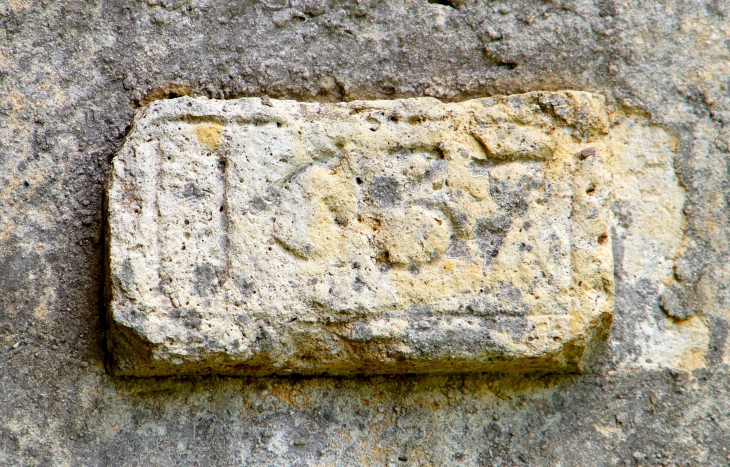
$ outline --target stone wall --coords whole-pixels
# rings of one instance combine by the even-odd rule
[[[354,465],[726,465],[730,459],[730,394],[728,331],[730,262],[729,153],[730,149],[730,8],[726,2],[506,1],[266,0],[262,1],[152,0],[146,1],[4,1],[0,11],[0,465],[246,465],[257,466]],[[431,96],[450,103],[497,95],[568,89],[592,92],[605,96],[610,122],[615,310],[610,334],[595,350],[598,357],[579,374],[462,373],[430,376],[121,378],[107,372],[103,194],[111,166],[138,110],[156,100],[184,96],[216,98],[259,97],[327,102]]]

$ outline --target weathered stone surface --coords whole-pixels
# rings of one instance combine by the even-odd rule
[[[12,0],[0,3],[0,466],[258,466],[605,466],[609,465],[727,466],[730,441],[730,288],[730,174],[729,3],[723,0],[642,2],[608,0],[499,1],[475,0],[258,0],[40,1]],[[610,121],[615,302],[614,322],[598,359],[580,376],[506,377],[497,373],[352,378],[280,377],[119,378],[108,373],[102,294],[104,279],[104,184],[139,106],[161,98],[190,95],[220,98],[261,97],[326,102],[432,96],[447,102],[557,88],[583,90],[605,95]]]
[[[593,340],[605,334],[613,313],[613,263],[609,230],[610,181],[607,114],[601,96],[571,91],[497,97],[447,105],[433,99],[311,104],[255,98],[230,101],[185,98],[153,103],[139,114],[124,147],[115,160],[108,193],[111,341],[116,372],[141,375],[213,372],[229,374],[336,374],[503,370],[578,370]]]

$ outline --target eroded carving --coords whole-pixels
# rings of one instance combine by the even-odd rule
[[[186,98],[156,102],[140,114],[123,150],[115,160],[109,191],[110,310],[115,368],[119,373],[141,375],[212,372],[229,374],[318,373],[336,374],[549,369],[579,369],[589,343],[606,330],[612,315],[613,289],[607,203],[610,192],[605,110],[600,96],[577,92],[539,93],[444,104],[430,98],[327,105],[253,99],[222,101]]]

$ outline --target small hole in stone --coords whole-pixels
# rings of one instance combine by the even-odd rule
[[[589,147],[590,148],[583,149],[579,154],[579,158],[582,162],[583,161],[592,156],[595,156],[596,152],[595,148]]]
[[[361,185],[363,182],[361,178],[359,177],[356,178],[356,183],[359,185]]]
[[[457,9],[456,8],[455,3],[457,3],[453,0],[429,0],[427,1],[431,4],[437,4],[453,8]]]
[[[591,185],[587,188],[586,193],[590,196],[592,196],[595,192],[595,186]]]
[[[598,237],[598,243],[602,245],[606,243],[608,239],[608,235],[605,233]]]

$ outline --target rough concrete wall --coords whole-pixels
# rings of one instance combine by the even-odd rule
[[[730,221],[728,167],[730,103],[730,8],[725,1],[665,2],[575,1],[533,2],[325,0],[91,2],[4,0],[0,8],[0,465],[726,465],[730,459],[730,385],[727,342]],[[449,101],[499,94],[576,88],[606,95],[626,171],[615,174],[619,182],[634,179],[642,184],[618,183],[615,213],[616,316],[601,358],[582,376],[469,375],[347,379],[307,378],[227,378],[127,380],[110,377],[105,370],[103,306],[103,184],[137,107],[155,99],[187,94],[220,98],[262,96],[317,101],[433,96]],[[653,197],[684,208],[656,210],[644,201]]]

